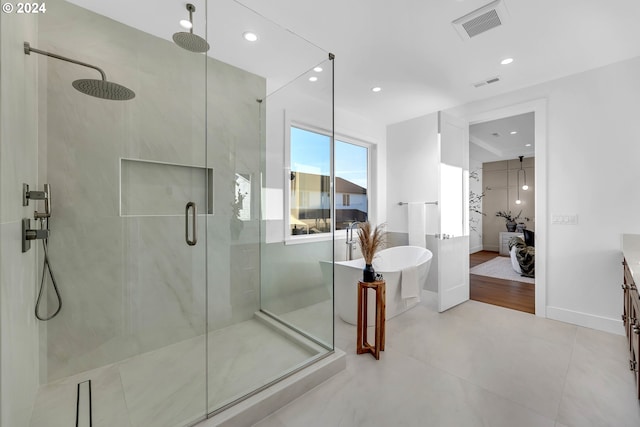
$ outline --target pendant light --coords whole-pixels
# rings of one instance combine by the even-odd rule
[[[524,190],[528,190],[528,186],[526,183],[526,172],[523,168],[523,157],[525,156],[519,156],[520,165],[520,169],[517,172],[517,200],[514,202],[519,206],[522,202],[519,195],[520,185],[520,177],[521,173],[523,174],[524,182],[522,186],[523,191]]]
[[[522,190],[526,190],[525,191],[529,189],[529,187],[526,182],[526,170],[523,169],[523,156],[519,156],[520,162],[520,170],[523,174],[523,181]]]

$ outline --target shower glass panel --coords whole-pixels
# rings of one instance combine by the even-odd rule
[[[266,157],[263,178],[263,192],[265,199],[263,207],[261,258],[262,264],[261,307],[263,312],[297,331],[318,346],[313,350],[321,355],[333,348],[333,273],[335,217],[333,198],[333,59],[326,53],[324,60],[307,69],[295,80],[270,94],[263,103],[264,117],[263,133],[266,139]],[[295,151],[292,155],[291,145],[293,137],[297,138]],[[306,143],[310,146],[300,154],[300,147]],[[293,233],[293,229],[304,229],[305,233]]]
[[[1,90],[0,205],[1,356],[2,408],[0,424],[15,427],[64,427],[91,422],[91,427],[162,427],[191,426],[330,354],[333,349],[333,165],[326,179],[330,205],[325,216],[331,231],[293,243],[286,232],[289,228],[285,157],[291,126],[303,126],[333,139],[333,62],[323,50],[233,0],[193,0],[186,2],[147,0],[47,0],[45,13],[30,16],[0,15]],[[44,258],[43,246],[38,239],[21,254],[21,219],[30,219],[32,228],[46,227],[32,216],[43,208],[41,201],[22,207],[22,183],[35,190],[51,187],[48,255],[63,300],[60,314],[48,321],[36,321],[34,311]],[[45,277],[41,314],[52,313],[58,306],[49,276]],[[259,34],[254,45],[241,36],[249,29]],[[191,16],[194,36],[178,22]],[[131,90],[127,92],[101,80],[113,81]],[[188,49],[207,48],[206,55]]]
[[[173,32],[183,31],[177,23],[189,15],[181,2],[149,2],[163,34],[140,30],[140,21],[126,3],[105,2],[99,14],[79,6],[95,6],[95,2],[48,0],[46,13],[38,15],[38,37],[27,41],[34,47],[103,68],[108,80],[124,85],[136,93],[132,100],[106,100],[80,93],[71,84],[78,79],[101,79],[98,71],[33,53],[23,59],[37,64],[39,159],[38,189],[48,182],[53,193],[49,258],[64,300],[59,316],[40,325],[41,349],[40,387],[29,425],[54,427],[75,425],[78,384],[90,379],[94,426],[171,426],[191,424],[206,417],[206,247],[205,218],[212,215],[211,197],[215,170],[206,161],[206,56],[182,49],[170,39]],[[194,32],[206,36],[206,1],[195,0]],[[48,282],[49,307],[56,307]]]
[[[274,272],[282,275],[277,284],[296,293],[305,292],[309,285],[300,281],[299,270],[286,271],[296,264],[295,248],[283,253],[282,234],[277,244],[267,242],[268,228],[274,224],[265,217],[265,205],[282,212],[282,157],[284,152],[283,111],[293,107],[292,101],[299,102],[306,96],[317,108],[306,112],[307,122],[320,122],[332,131],[331,64],[325,64],[324,81],[310,91],[307,71],[328,57],[327,53],[233,0],[209,2],[208,37],[215,59],[208,60],[207,79],[207,166],[214,171],[214,214],[207,218],[208,306],[208,410],[215,413],[317,359],[331,350],[333,325],[331,296],[320,280],[318,259],[332,260],[330,233],[321,253],[315,248],[306,249],[305,263],[313,262],[314,284],[322,289],[322,298],[304,301],[288,310],[272,314],[263,297],[275,283]],[[297,326],[297,320],[281,316],[324,300],[327,310],[316,316],[312,331],[321,329],[323,346],[306,336],[308,329]],[[276,180],[280,197],[265,186],[265,180]],[[258,38],[256,42],[247,41],[242,34],[248,30],[256,31]],[[269,114],[281,111],[280,120]]]

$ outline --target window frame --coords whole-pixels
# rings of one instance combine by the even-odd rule
[[[316,242],[331,240],[336,233],[335,214],[336,209],[335,180],[335,142],[338,141],[362,147],[367,149],[367,214],[371,219],[372,195],[372,181],[373,167],[372,163],[374,144],[360,139],[337,133],[332,134],[330,130],[294,120],[290,120],[286,122],[284,151],[283,216],[284,221],[283,234],[283,243],[288,244],[294,244]],[[292,170],[291,161],[291,131],[293,127],[306,131],[316,133],[328,137],[330,144],[330,203],[332,210],[330,232],[315,234],[292,235],[290,218],[291,208],[291,189],[290,178]]]

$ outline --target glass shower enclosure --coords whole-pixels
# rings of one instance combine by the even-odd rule
[[[284,227],[288,125],[301,121],[333,133],[333,56],[233,0],[137,1],[50,0],[43,12],[26,14],[4,13],[0,16],[0,171],[2,178],[0,189],[0,283],[2,427],[115,426],[189,426],[232,406],[333,352],[333,275],[320,270],[320,261],[333,260],[333,233],[321,241],[289,242]],[[41,288],[43,296],[38,312],[45,318],[61,306],[59,314],[46,322],[35,319],[35,304]],[[134,97],[100,93],[122,90],[104,80],[126,87]],[[209,44],[205,54],[188,49],[196,43]],[[45,198],[51,215],[40,219],[33,212],[43,212]],[[259,35],[254,43],[242,37],[248,30]],[[180,28],[179,20],[191,21],[192,29]],[[80,90],[78,81],[89,81],[90,89]],[[23,251],[24,235],[32,247]],[[25,196],[23,183],[33,192]],[[51,191],[40,194],[46,183]]]

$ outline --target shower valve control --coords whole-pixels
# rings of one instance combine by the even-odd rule
[[[28,206],[30,200],[45,200],[48,196],[46,191],[29,191],[29,185],[23,182],[23,206]]]
[[[48,239],[49,235],[49,230],[45,229],[31,229],[31,220],[25,217],[22,221],[22,253],[26,252],[30,249],[31,245],[31,240],[35,240],[39,239],[41,240]]]
[[[36,211],[34,213],[34,219],[49,218],[51,215],[51,193],[49,184],[44,184],[44,191],[29,191],[29,185],[23,182],[23,206],[28,206],[30,200],[44,200],[45,204],[45,211],[44,213]]]

